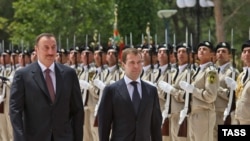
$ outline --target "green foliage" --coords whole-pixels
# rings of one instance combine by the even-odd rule
[[[156,16],[157,10],[155,4],[152,0],[119,0],[121,1],[117,1],[118,7],[118,28],[121,34],[125,37],[125,36],[129,37],[130,32],[132,33],[133,37],[133,44],[141,44],[141,36],[142,34],[146,35],[146,30],[147,22],[151,23],[150,24],[150,33],[153,38],[155,33],[156,35],[156,25],[157,23],[155,22],[157,18]]]
[[[13,8],[15,9],[14,20],[10,25],[8,29],[9,34],[11,35],[11,39],[15,44],[19,44],[21,39],[28,43],[32,45],[34,42],[35,36],[43,32],[50,32],[56,35],[61,37],[61,43],[64,48],[66,47],[66,40],[70,41],[69,42],[69,47],[73,47],[73,41],[74,35],[76,38],[76,45],[80,46],[84,44],[86,34],[92,36],[94,29],[98,30],[104,35],[113,29],[110,26],[110,20],[112,16],[110,12],[110,3],[99,0],[93,1],[91,3],[87,0],[74,0],[70,1],[66,0],[18,0],[15,2],[13,2]],[[104,36],[102,40],[108,40],[108,38]]]

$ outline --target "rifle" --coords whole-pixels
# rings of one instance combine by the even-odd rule
[[[231,123],[231,118],[230,113],[235,110],[236,106],[235,99],[235,89],[234,91],[231,87],[230,89],[229,98],[228,104],[224,112],[224,115],[223,120],[225,125],[230,125]],[[233,30],[232,28],[232,32],[231,37],[232,35],[231,42],[232,42],[231,45],[232,45],[231,50],[233,58],[233,62],[232,64],[233,68],[232,69],[232,79],[235,80],[236,76],[236,71],[235,56],[235,51],[236,51],[233,47]]]
[[[178,136],[183,137],[187,137],[187,118],[188,112],[189,114],[191,110],[190,109],[190,94],[186,92],[185,97],[184,108],[180,111],[179,128]],[[188,46],[188,32],[186,29],[186,50],[188,57],[188,64],[187,81],[189,83],[191,83],[191,67],[190,63],[189,50],[190,50]]]
[[[61,45],[61,37],[59,33],[59,41],[58,48],[60,60],[60,64],[61,62],[63,64],[62,60],[62,56]]]
[[[154,76],[153,71],[154,71],[153,56],[153,48],[150,42],[150,37],[151,39],[150,32],[150,24],[148,21],[146,30],[147,38],[147,43],[150,55],[150,60],[151,68],[150,66],[151,70],[150,79],[153,84],[154,82]]]
[[[86,89],[84,89],[82,93],[82,96],[83,106],[86,106],[87,104],[87,98],[88,92],[87,94],[88,90]],[[88,82],[89,82],[89,71],[90,67],[89,69],[89,64],[88,57],[89,59],[89,54],[90,53],[86,52],[87,60],[87,68],[88,68],[87,72],[85,76],[85,79],[84,80]],[[86,71],[85,69],[84,71]]]
[[[99,93],[99,98],[97,103],[95,107],[94,116],[95,116],[94,127],[98,127],[98,115],[97,114],[102,97],[103,91],[104,90],[100,90]],[[103,83],[104,80],[103,71],[105,69],[103,68],[102,55],[103,51],[101,47],[100,49],[100,50],[99,54],[101,59],[101,66],[100,79]]]
[[[165,108],[163,112],[163,121],[162,128],[161,132],[162,130],[162,135],[167,136],[169,136],[170,128],[169,130],[169,125],[170,123],[169,118],[171,111],[171,98],[170,93],[167,93],[166,96],[166,101],[164,106]],[[167,44],[166,45],[167,49],[166,52],[167,50],[168,62],[167,70],[168,78],[168,84],[171,84],[172,77],[171,76],[171,71],[170,56],[170,48],[168,48],[168,44]],[[167,42],[167,41],[166,39],[166,44]]]
[[[77,73],[78,66],[77,57],[77,53],[76,44],[75,46],[76,38],[74,34],[73,44],[74,50],[74,58],[75,56],[74,60],[75,59],[74,63],[75,61],[75,67]]]

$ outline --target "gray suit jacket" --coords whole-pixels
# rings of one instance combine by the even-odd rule
[[[128,92],[126,84],[124,79],[122,79],[110,85],[109,85],[104,89],[102,98],[98,112],[98,116],[99,136],[100,141],[109,141],[107,140],[116,141],[162,141],[161,126],[162,121],[162,117],[159,104],[159,100],[156,87],[153,86],[141,80],[142,90],[142,97],[138,113],[136,116],[131,99]],[[111,128],[112,132],[111,138],[109,140]]]
[[[51,102],[48,90],[45,81],[43,74],[40,67],[37,62],[36,62],[26,67],[16,71],[11,88],[10,105],[10,117],[13,128],[14,137],[14,141],[50,141],[53,134],[54,141],[82,141],[83,135],[83,117],[84,115],[79,84],[75,70],[61,64],[55,63],[56,91],[56,98],[54,103]]]

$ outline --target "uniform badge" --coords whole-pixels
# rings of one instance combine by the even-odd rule
[[[208,82],[212,84],[216,81],[216,72],[209,72],[208,75]]]

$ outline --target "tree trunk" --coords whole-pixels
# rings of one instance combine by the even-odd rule
[[[223,17],[223,9],[221,3],[222,0],[213,0],[214,2],[214,10],[216,30],[216,39],[217,43],[220,42],[224,42],[225,40],[224,26]]]

